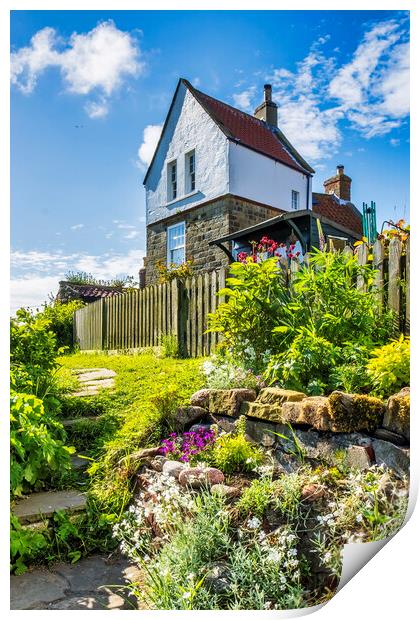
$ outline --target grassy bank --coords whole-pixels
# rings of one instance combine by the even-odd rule
[[[63,376],[69,375],[66,371],[75,368],[107,368],[116,371],[115,390],[103,392],[95,396],[80,398],[63,396],[61,415],[66,418],[80,418],[80,422],[71,438],[79,450],[84,450],[94,459],[89,470],[90,477],[89,492],[91,499],[107,512],[119,513],[130,499],[133,472],[124,458],[141,447],[156,444],[160,439],[168,420],[178,406],[186,402],[192,393],[203,386],[204,380],[200,369],[203,360],[160,358],[151,353],[138,355],[119,355],[115,356],[75,354],[58,358],[63,368]],[[88,419],[93,416],[97,418],[95,422]]]

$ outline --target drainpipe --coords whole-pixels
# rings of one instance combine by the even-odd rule
[[[307,210],[309,210],[309,181],[310,175],[307,175],[307,194],[306,198],[307,204]]]

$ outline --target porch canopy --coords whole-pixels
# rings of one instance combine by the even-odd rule
[[[210,241],[208,245],[216,245],[226,253],[231,261],[235,261],[238,253],[242,251],[250,252],[252,248],[252,243],[260,241],[261,237],[266,236],[279,243],[288,243],[292,234],[300,242],[304,254],[314,248],[319,248],[320,243],[317,220],[321,221],[322,231],[326,241],[331,240],[336,247],[353,244],[358,238],[357,234],[330,219],[306,209],[291,212],[286,212],[255,225]]]

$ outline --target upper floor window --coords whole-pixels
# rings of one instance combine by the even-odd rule
[[[177,164],[176,160],[169,163],[167,167],[167,185],[168,185],[167,189],[168,201],[176,200],[177,196]]]
[[[292,190],[291,204],[291,208],[294,210],[298,210],[299,208],[299,192],[294,190]]]
[[[186,176],[186,190],[185,188],[186,193],[190,193],[195,191],[196,187],[196,168],[195,151],[192,151],[186,154],[185,168]]]
[[[185,262],[185,222],[181,222],[167,228],[167,262],[168,266],[173,265],[179,265]]]

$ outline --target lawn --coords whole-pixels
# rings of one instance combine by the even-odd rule
[[[82,451],[94,459],[89,471],[91,475],[90,493],[106,510],[119,512],[128,499],[131,480],[131,471],[129,467],[120,467],[119,463],[127,456],[141,447],[155,444],[159,442],[165,429],[165,423],[179,406],[188,401],[190,394],[204,386],[204,377],[201,372],[202,359],[178,359],[158,357],[151,353],[137,355],[74,354],[60,357],[58,361],[62,367],[61,373],[66,384],[69,385],[68,370],[78,368],[107,368],[117,372],[115,390],[103,392],[93,397],[75,398],[68,395],[62,398],[61,417],[66,418],[81,418],[80,423],[69,437],[78,450]],[[89,420],[89,416],[95,416],[97,421]]]

